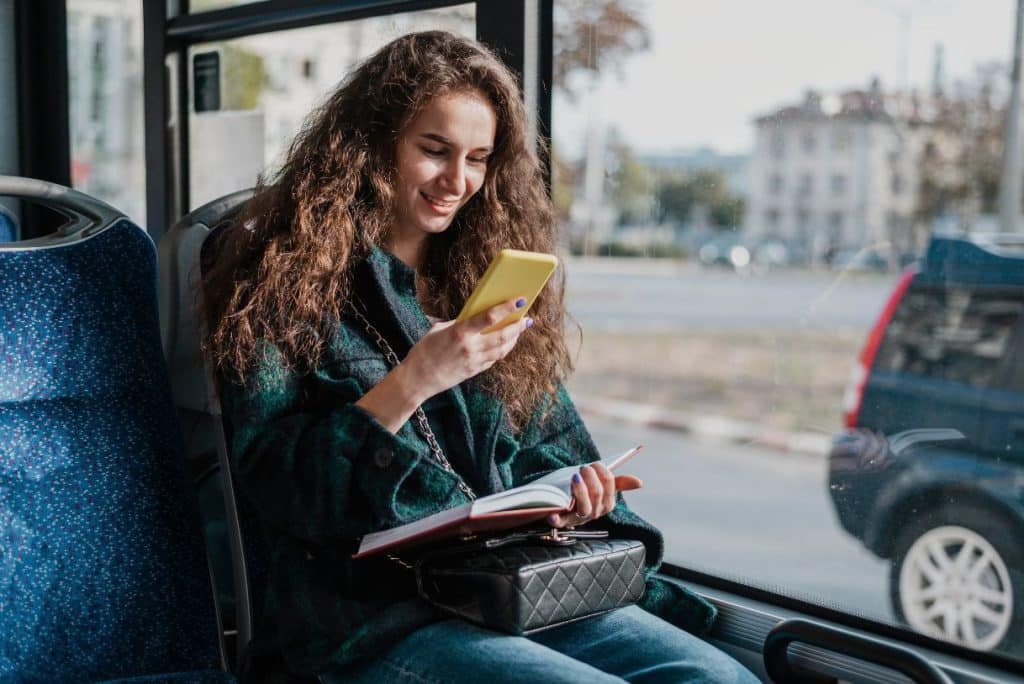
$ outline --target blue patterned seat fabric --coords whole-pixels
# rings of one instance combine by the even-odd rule
[[[17,221],[7,208],[0,204],[0,243],[13,242],[18,239]]]
[[[160,344],[156,302],[155,250],[151,239],[128,219],[77,243],[43,249],[0,248],[0,682],[126,681],[231,681],[220,669],[216,618],[193,489],[188,479]]]

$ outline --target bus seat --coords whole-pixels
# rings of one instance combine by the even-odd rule
[[[174,224],[161,241],[159,249],[161,268],[161,312],[163,345],[169,366],[176,406],[184,424],[193,428],[187,439],[186,451],[195,459],[210,450],[215,450],[219,468],[218,478],[209,480],[222,490],[224,508],[203,510],[214,567],[225,573],[224,565],[230,565],[234,588],[233,606],[235,615],[237,663],[242,663],[257,621],[257,614],[263,600],[270,555],[259,529],[257,516],[243,497],[237,497],[233,479],[222,476],[230,471],[229,453],[230,431],[223,425],[215,385],[200,347],[199,284],[201,265],[213,257],[209,238],[228,225],[238,210],[251,196],[252,190],[243,190],[213,201],[189,213]]]
[[[0,205],[0,243],[13,242],[18,240],[19,233],[18,228],[18,222],[15,216],[7,207]]]
[[[233,681],[224,668],[210,574],[200,535],[195,493],[188,478],[159,340],[154,244],[145,232],[111,207],[73,190],[37,180],[0,176],[0,194],[18,196],[47,206],[70,217],[57,233],[0,247],[0,681]]]

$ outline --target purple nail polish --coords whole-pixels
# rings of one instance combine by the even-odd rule
[[[526,299],[524,298],[520,298],[516,300],[515,304],[516,308],[521,308],[525,306],[526,304]]]
[[[547,518],[548,525],[549,524],[553,526],[553,525],[557,524],[557,518],[556,514],[550,514]]]
[[[532,327],[534,323],[534,321],[532,317],[526,317],[525,322],[525,327],[528,328]]]
[[[578,484],[582,482],[582,478],[581,474],[578,472],[573,475],[572,479],[573,483]]]

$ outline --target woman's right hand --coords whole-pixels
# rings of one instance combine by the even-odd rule
[[[484,332],[487,328],[495,325],[526,304],[524,297],[506,301],[462,322],[448,321],[436,323],[412,348],[402,363],[418,390],[426,398],[446,390],[484,371],[511,352],[523,331],[532,325],[532,319],[527,317],[494,331]]]

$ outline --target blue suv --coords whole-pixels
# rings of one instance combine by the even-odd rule
[[[1006,236],[985,241],[934,237],[920,266],[905,270],[864,345],[843,402],[845,430],[834,440],[830,455],[829,489],[841,526],[879,557],[890,560],[890,596],[895,616],[914,630],[979,650],[1005,650],[1020,653],[1024,640],[1024,239]]]

